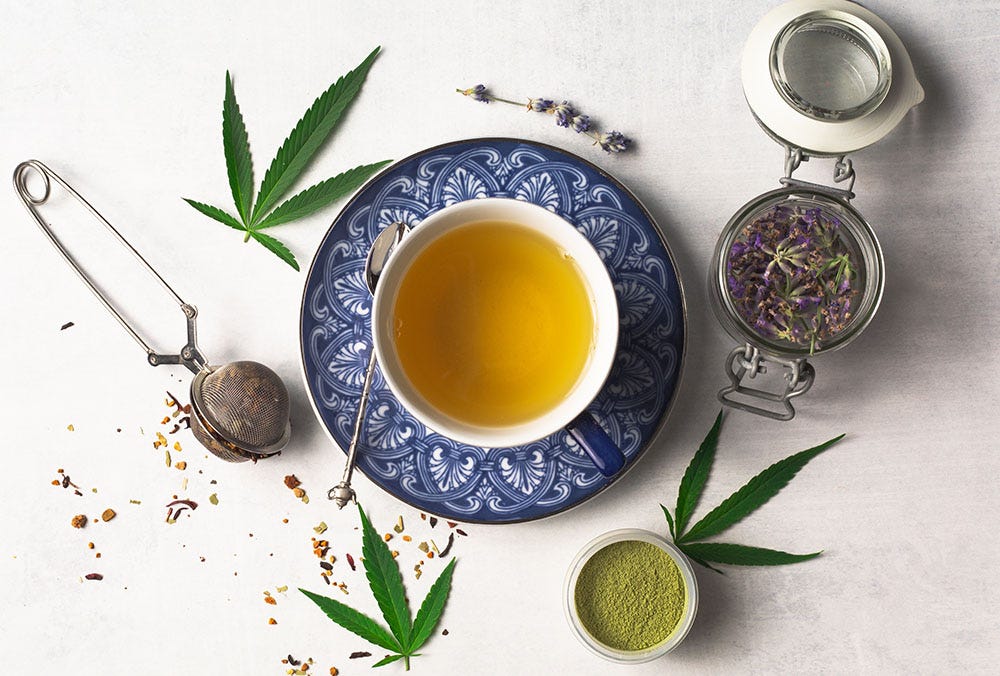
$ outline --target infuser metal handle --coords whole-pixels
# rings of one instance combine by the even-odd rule
[[[184,302],[174,290],[130,243],[88,202],[58,175],[38,160],[29,160],[19,164],[14,171],[13,180],[15,190],[34,219],[46,236],[83,281],[130,335],[147,352],[147,361],[154,366],[162,364],[182,364],[195,374],[208,367],[207,361],[196,344],[196,321],[197,311],[194,306]],[[130,251],[133,255],[160,284],[180,307],[186,318],[187,326],[187,343],[178,354],[159,354],[139,335],[135,329],[95,284],[58,239],[41,216],[38,207],[46,203],[50,197],[52,180],[57,182],[111,232],[118,241]],[[37,172],[42,181],[43,192],[40,197],[33,194],[27,184],[32,171]]]
[[[782,421],[792,420],[796,413],[791,400],[807,392],[813,384],[815,372],[812,366],[804,359],[788,360],[762,356],[756,347],[748,344],[735,348],[730,354],[726,363],[726,372],[732,384],[718,392],[718,399],[725,405],[759,415]],[[786,383],[784,391],[779,394],[756,388],[747,387],[742,384],[744,377],[754,378],[758,373],[766,373],[766,365],[770,361],[788,369],[785,378]],[[781,404],[783,410],[774,410],[736,399],[732,395],[742,395],[746,397]]]

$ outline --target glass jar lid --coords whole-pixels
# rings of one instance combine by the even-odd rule
[[[768,192],[747,203],[730,220],[719,239],[713,259],[712,302],[719,320],[734,339],[751,345],[768,354],[783,358],[800,358],[838,349],[853,340],[871,321],[880,302],[884,285],[882,253],[874,233],[860,213],[844,200],[820,190],[795,186]]]
[[[923,100],[923,92],[902,41],[883,20],[857,4],[843,0],[793,0],[770,11],[751,32],[743,54],[742,79],[745,95],[755,117],[769,134],[784,145],[800,148],[812,155],[842,155],[875,143],[891,131],[910,108]]]

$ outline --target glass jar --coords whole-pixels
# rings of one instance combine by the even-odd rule
[[[752,31],[743,54],[742,83],[752,114],[767,134],[785,148],[785,173],[780,188],[755,197],[737,211],[720,234],[710,269],[710,295],[714,313],[728,334],[742,344],[731,351],[725,365],[730,384],[718,392],[721,403],[775,419],[790,420],[796,414],[792,401],[812,386],[816,372],[806,359],[840,349],[856,338],[872,320],[880,304],[884,286],[884,259],[874,231],[852,203],[855,171],[847,154],[876,142],[890,132],[924,95],[903,44],[895,33],[873,13],[847,0],[793,0],[770,11]],[[835,158],[832,186],[808,182],[792,177],[803,161],[825,157]],[[783,390],[774,392],[746,385],[744,380],[765,372],[771,362],[783,370]]]

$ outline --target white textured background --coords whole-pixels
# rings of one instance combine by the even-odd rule
[[[6,176],[21,159],[42,158],[91,199],[201,312],[201,346],[215,362],[251,357],[275,367],[293,389],[295,440],[283,456],[255,466],[222,464],[184,436],[189,495],[203,504],[192,517],[167,526],[163,506],[182,481],[150,447],[166,388],[185,391],[187,371],[152,368],[40,235],[8,187],[0,190],[3,379],[0,387],[4,464],[0,518],[0,657],[4,672],[87,674],[282,674],[282,656],[315,657],[319,672],[366,673],[372,660],[345,659],[366,644],[334,626],[296,592],[267,607],[261,592],[283,584],[323,589],[309,545],[313,525],[325,518],[335,550],[359,552],[354,514],[337,514],[323,497],[342,461],[312,417],[298,373],[297,317],[304,276],[180,202],[184,195],[227,206],[230,200],[219,134],[224,71],[231,68],[254,150],[257,180],[287,131],[315,96],[378,43],[384,47],[358,102],[306,176],[315,181],[362,162],[398,157],[448,140],[485,135],[525,136],[575,151],[616,174],[650,207],[669,239],[686,285],[690,334],[685,380],[668,428],[637,470],[591,503],[551,520],[508,527],[475,527],[454,547],[460,561],[440,636],[414,662],[415,674],[625,673],[587,653],[571,635],[562,614],[560,589],[565,569],[580,546],[602,531],[627,525],[664,531],[658,501],[672,502],[682,470],[714,415],[729,342],[706,307],[705,281],[711,250],[722,225],[749,197],[776,186],[783,154],[755,125],[741,95],[738,63],[744,39],[772,2],[454,2],[276,3],[6,2],[0,6],[0,168]],[[1000,659],[998,381],[1000,316],[997,200],[1000,108],[997,92],[1000,4],[866,2],[901,35],[928,96],[885,141],[855,155],[857,203],[886,249],[887,283],[883,307],[869,330],[846,350],[816,360],[818,379],[794,423],[780,424],[737,413],[729,417],[703,509],[772,461],[845,430],[850,438],[809,465],[782,495],[734,530],[729,539],[795,551],[826,550],[821,559],[798,566],[699,573],[703,603],[691,635],[674,654],[628,673],[826,672],[989,673]],[[547,118],[465,100],[452,90],[482,81],[502,95],[567,97],[599,121],[637,138],[636,152],[609,158]],[[72,232],[106,286],[139,292],[141,276],[113,265],[110,245],[84,230]],[[306,266],[335,210],[275,230]],[[385,527],[401,512],[420,540],[430,534],[413,512],[361,479],[358,486],[375,522]],[[155,297],[139,308],[164,349],[180,344],[182,316]],[[68,522],[79,511],[95,516],[108,505],[120,512],[117,520],[75,531]],[[294,471],[315,499],[306,506],[294,500],[281,481]],[[82,499],[48,484],[62,467],[86,490]],[[375,609],[359,574],[345,576],[355,604]],[[433,575],[425,575],[410,591],[421,597]],[[80,582],[91,570],[105,573],[104,582]]]

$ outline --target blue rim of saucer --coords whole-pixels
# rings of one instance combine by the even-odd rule
[[[511,197],[542,205],[570,221],[592,242],[608,268],[619,303],[620,335],[614,366],[598,397],[587,408],[625,452],[626,467],[612,478],[602,476],[565,430],[521,447],[486,449],[466,445],[430,431],[399,404],[377,367],[358,451],[358,469],[388,493],[417,509],[449,520],[488,524],[515,523],[548,517],[568,510],[603,492],[632,468],[664,428],[680,384],[686,350],[686,307],[682,285],[670,248],[649,212],[622,183],[590,162],[553,146],[514,138],[479,138],[450,142],[418,152],[387,167],[365,184],[335,218],[318,248],[307,275],[300,313],[302,373],[313,409],[329,436],[342,450],[348,447],[371,346],[370,323],[371,300],[362,272],[369,247],[382,228],[398,219],[416,228],[425,217],[455,202],[482,197]]]

